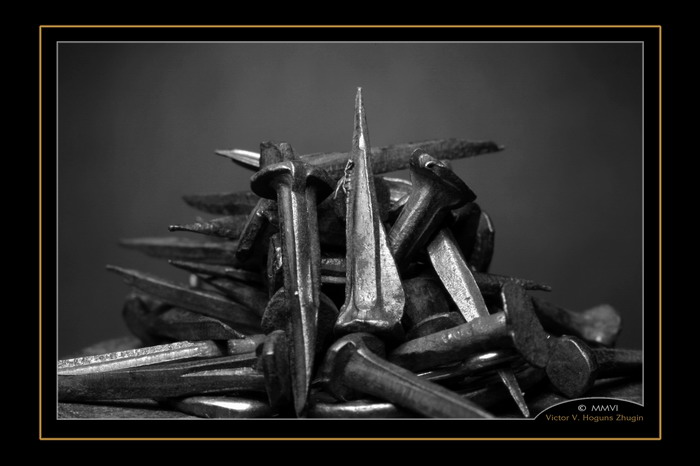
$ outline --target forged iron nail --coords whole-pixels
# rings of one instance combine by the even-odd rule
[[[205,275],[197,275],[201,280],[219,291],[227,297],[240,304],[250,309],[260,316],[262,316],[268,301],[268,296],[266,292],[257,287],[250,286],[225,278],[210,278]]]
[[[232,267],[250,269],[252,265],[248,263],[243,263],[235,258],[236,242],[229,241],[217,242],[209,241],[205,242],[189,238],[173,237],[161,237],[159,238],[146,238],[124,239],[119,242],[121,246],[141,252],[156,258],[199,262],[210,264],[226,265]]]
[[[204,340],[226,340],[246,337],[242,334],[219,320],[201,315],[187,310],[173,307],[146,297],[131,294],[125,301],[122,311],[122,317],[128,329],[145,343],[150,344],[156,344],[166,340],[182,341],[187,340],[193,341]]]
[[[135,349],[69,359],[59,360],[57,366],[58,375],[64,375],[69,376],[85,374],[93,374],[135,368],[168,362],[183,361],[192,359],[211,358],[230,355],[238,355],[250,352],[249,348],[254,345],[258,346],[262,341],[260,337],[254,337],[240,342],[236,345],[235,341],[184,341]]]
[[[301,161],[295,156],[292,147],[284,142],[277,146],[271,143],[262,143],[261,147],[263,166],[251,179],[251,189],[263,198],[277,199],[284,263],[284,285],[290,306],[291,326],[287,334],[291,340],[290,357],[293,362],[292,379],[295,410],[298,416],[304,413],[313,364],[319,301],[320,275],[320,243],[318,233],[316,204],[332,192],[332,183],[325,171]]]
[[[167,400],[166,404],[171,407],[187,414],[202,418],[257,418],[270,417],[274,412],[268,403],[258,400],[233,396],[195,396],[186,398]]]
[[[432,153],[437,158],[443,160],[464,158],[502,151],[504,147],[490,141],[468,141],[463,139],[449,138],[393,145],[384,147],[376,148],[371,151],[372,163],[372,171],[379,174],[401,170],[407,168],[411,154],[417,150],[421,150]],[[338,179],[342,177],[345,166],[350,154],[343,152],[335,152],[331,153],[317,153],[299,156],[301,159],[315,165],[326,169],[333,178]],[[243,166],[254,170],[258,168],[260,155],[239,149],[219,150],[217,154],[226,157]]]
[[[341,338],[330,347],[322,368],[322,377],[328,390],[339,399],[345,400],[352,390],[378,397],[412,411],[429,417],[450,418],[488,418],[493,416],[481,407],[438,385],[423,379],[409,371],[388,362],[376,354],[383,354],[383,343],[378,338],[366,333],[354,333]]]
[[[641,375],[643,359],[641,351],[633,350],[618,350],[605,348],[591,349],[580,339],[570,336],[564,336],[553,342],[550,360],[546,368],[548,379],[557,391],[570,398],[575,398],[583,395],[591,389],[597,378],[616,377],[635,375]]]
[[[234,302],[216,293],[193,289],[167,281],[151,275],[136,271],[108,265],[107,269],[120,275],[126,283],[156,298],[173,306],[179,307],[210,317],[217,319],[245,334],[251,334],[260,333],[260,317],[247,307]]]
[[[243,283],[251,285],[263,285],[265,281],[262,275],[256,272],[226,266],[176,260],[170,260],[167,262],[176,267],[182,269],[197,275],[204,275],[222,278],[228,278]]]
[[[168,226],[169,231],[183,231],[190,232],[232,240],[237,240],[243,230],[245,223],[246,217],[242,215],[233,215],[212,219],[207,221],[201,220],[189,224],[175,225]]]
[[[455,362],[476,353],[509,347],[515,348],[529,364],[539,368],[544,368],[549,358],[549,338],[535,316],[529,298],[521,287],[508,282],[503,288],[504,311],[477,318],[455,327],[405,342],[393,350],[389,357],[389,361],[411,370],[417,371]]]
[[[405,205],[389,233],[389,241],[392,253],[399,267],[405,266],[412,256],[428,239],[433,232],[438,228],[450,210],[454,209],[474,200],[476,196],[458,176],[437,159],[422,151],[417,151],[411,156],[410,170],[413,187]]]
[[[220,394],[241,391],[265,392],[263,375],[251,367],[258,361],[255,353],[227,356],[180,363],[171,363],[132,369],[74,375],[58,375],[58,401],[89,401],[146,398],[166,398],[210,394]]]
[[[621,315],[611,306],[604,304],[579,312],[566,309],[558,306],[538,297],[533,297],[532,301],[537,315],[546,330],[556,335],[569,334],[579,337],[588,342],[610,347],[614,345],[621,331]]]
[[[127,336],[105,340],[86,347],[61,358],[66,359],[72,359],[89,356],[94,356],[112,352],[132,350],[151,345],[145,345],[140,339],[133,335],[127,335]]]
[[[260,197],[249,191],[242,191],[238,192],[212,193],[185,195],[182,199],[190,206],[206,213],[217,215],[248,215],[260,199]]]
[[[362,331],[397,338],[403,333],[400,323],[404,308],[405,298],[398,271],[387,242],[387,236],[379,215],[371,163],[369,158],[370,146],[367,124],[361,89],[358,88],[355,101],[355,108],[353,146],[351,153],[350,192],[347,196],[346,229],[346,297],[335,326],[336,333],[341,334]]]
[[[308,416],[316,418],[414,418],[420,415],[400,407],[393,403],[372,399],[361,399],[341,402],[328,399],[320,394],[311,398]],[[503,384],[499,383],[476,389],[470,388],[456,391],[472,402],[484,408],[494,408],[512,400],[510,394]],[[520,386],[528,392],[539,384],[545,377],[543,370],[529,367],[517,373],[517,379]]]
[[[489,312],[481,292],[455,239],[451,230],[446,227],[437,232],[427,246],[428,255],[432,264],[442,283],[461,313],[464,322],[469,322],[481,317],[489,316]],[[498,370],[498,374],[511,394],[513,399],[524,417],[529,417],[530,413],[521,390],[511,369],[502,368]]]

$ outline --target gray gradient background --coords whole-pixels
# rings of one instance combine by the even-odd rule
[[[248,189],[249,172],[213,154],[214,149],[236,147],[255,151],[262,140],[288,141],[298,153],[350,150],[355,87],[363,87],[372,146],[447,137],[493,140],[508,147],[501,153],[454,161],[453,168],[477,194],[480,205],[492,215],[496,228],[496,251],[491,271],[539,280],[554,286],[547,299],[573,309],[581,309],[609,302],[621,312],[625,325],[618,346],[642,348],[642,215],[642,44],[60,44],[58,50],[59,139],[58,168],[58,328],[59,356],[102,340],[129,334],[121,319],[121,305],[129,290],[119,277],[104,270],[107,263],[141,270],[184,282],[188,276],[163,262],[117,246],[119,237],[190,235],[166,231],[169,224],[189,221],[201,214],[182,203],[182,194]]]

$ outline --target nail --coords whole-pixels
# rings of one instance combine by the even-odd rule
[[[183,361],[192,359],[211,358],[244,354],[254,351],[256,347],[262,343],[262,338],[257,336],[237,341],[184,341],[135,349],[112,352],[98,355],[59,360],[57,366],[58,375],[71,375],[92,374],[129,369],[169,362]]]
[[[200,220],[190,224],[172,225],[168,227],[169,231],[183,231],[190,232],[232,240],[237,240],[243,230],[246,221],[246,217],[242,215],[233,215],[212,219],[208,221]]]
[[[395,404],[379,400],[362,399],[340,402],[322,392],[311,397],[308,416],[316,418],[416,418],[417,414],[400,407]],[[456,391],[462,396],[484,408],[498,407],[506,402],[512,401],[510,394],[500,380],[498,384],[492,384],[476,389],[472,388]],[[525,390],[529,391],[539,385],[545,379],[544,370],[528,367],[516,373],[519,385]]]
[[[378,338],[366,333],[354,333],[341,338],[333,344],[329,350],[321,370],[322,377],[326,382],[326,387],[333,395],[342,400],[346,398],[352,390],[372,395],[428,417],[451,418],[488,418],[493,416],[479,406],[464,399],[455,393],[429,381],[422,379],[411,372],[388,362],[374,353],[383,353],[383,343]]]
[[[356,96],[353,141],[353,148],[351,154],[350,193],[347,197],[346,236],[346,297],[335,326],[336,333],[341,334],[362,331],[386,336],[390,338],[399,338],[403,332],[400,323],[403,312],[405,298],[396,264],[388,246],[386,233],[379,215],[371,163],[369,159],[370,145],[366,118],[361,90],[359,87]]]
[[[204,340],[224,340],[245,338],[245,335],[222,322],[184,309],[176,308],[161,302],[142,296],[131,294],[125,301],[122,311],[122,317],[128,329],[145,343],[150,345],[159,344],[164,340],[173,340],[178,341],[189,340],[193,341]]]
[[[262,275],[258,273],[233,267],[175,260],[168,260],[170,264],[176,267],[198,275],[205,275],[222,278],[228,278],[243,283],[256,286],[263,285],[265,281]]]
[[[296,157],[291,146],[285,143],[278,144],[262,143],[261,148],[263,164],[261,169],[251,177],[251,188],[256,194],[269,199],[277,198],[284,264],[284,284],[291,310],[291,328],[287,333],[292,342],[290,357],[293,362],[292,378],[296,415],[302,415],[306,404],[313,362],[319,301],[320,275],[320,243],[318,233],[316,205],[333,191],[332,182],[323,170],[303,162]]]
[[[414,371],[423,370],[458,361],[476,353],[511,347],[516,349],[529,364],[539,368],[544,368],[549,358],[549,338],[536,317],[528,296],[522,288],[509,282],[503,287],[502,296],[504,311],[479,317],[453,328],[434,333],[430,335],[405,342],[393,350],[389,358],[391,362]]]
[[[447,160],[465,158],[502,151],[504,147],[490,141],[469,141],[462,139],[450,138],[424,141],[415,143],[400,144],[377,148],[371,151],[372,163],[372,171],[379,174],[401,170],[407,168],[411,154],[417,150],[422,150],[434,154],[436,158]],[[338,179],[343,176],[343,171],[350,154],[343,152],[334,152],[330,153],[317,153],[299,156],[301,159],[312,164],[326,169],[333,178]],[[216,154],[229,158],[240,165],[250,169],[256,169],[259,165],[260,155],[253,152],[235,149],[231,150],[218,150]]]
[[[590,343],[609,347],[614,345],[621,331],[621,317],[614,307],[606,304],[601,305],[579,312],[566,309],[558,306],[538,297],[533,297],[532,300],[536,314],[541,321],[544,328],[551,333],[559,335],[566,334],[577,336]]]
[[[199,262],[210,264],[226,265],[232,267],[249,269],[254,268],[255,264],[245,263],[237,260],[235,256],[236,242],[228,241],[223,242],[201,241],[188,238],[174,237],[163,237],[161,238],[146,238],[126,239],[119,241],[121,246],[141,252],[156,258]]]
[[[183,308],[221,321],[244,334],[251,334],[260,333],[260,318],[253,311],[218,294],[206,291],[193,289],[164,280],[149,274],[114,266],[108,265],[107,269],[120,275],[126,283],[170,305]]]
[[[618,350],[605,348],[591,349],[580,339],[570,336],[564,336],[553,342],[550,360],[546,368],[548,379],[557,391],[570,398],[574,398],[582,396],[592,388],[596,378],[619,377],[641,374],[643,359],[642,352],[634,350]]]
[[[449,211],[475,199],[475,195],[464,182],[440,161],[424,152],[416,151],[411,158],[410,171],[413,188],[405,205],[389,233],[389,241],[393,255],[399,268],[404,267],[415,253],[428,239],[433,232],[439,227]]]
[[[489,312],[477,283],[471,272],[467,263],[450,229],[442,227],[427,245],[428,255],[433,266],[443,285],[460,311],[463,322],[469,322],[479,318],[488,316]],[[500,378],[511,394],[513,399],[525,418],[530,415],[524,396],[511,369],[503,368],[497,371]]]
[[[183,200],[190,206],[206,213],[217,215],[248,215],[260,199],[260,197],[249,191],[242,191],[238,192],[214,193],[183,195]]]
[[[208,394],[220,394],[241,391],[264,392],[264,376],[249,366],[256,364],[257,358],[253,352],[241,355],[229,356],[179,363],[171,363],[124,370],[76,375],[58,375],[58,401],[88,401],[145,398],[166,398]]]
[[[194,396],[181,399],[173,399],[165,401],[167,405],[184,413],[203,418],[260,418],[269,417],[275,412],[268,403],[258,400],[233,396]]]

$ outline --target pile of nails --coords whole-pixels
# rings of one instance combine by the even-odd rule
[[[455,418],[532,417],[549,403],[590,395],[635,395],[624,387],[639,387],[642,363],[640,351],[613,348],[620,326],[620,316],[608,304],[577,312],[556,306],[532,292],[549,290],[549,286],[531,280],[488,273],[494,246],[494,230],[490,218],[475,201],[476,195],[450,168],[448,160],[501,151],[495,143],[445,139],[371,149],[361,89],[356,94],[352,150],[347,153],[323,153],[298,156],[288,143],[261,143],[260,154],[238,150],[218,152],[253,171],[249,191],[185,196],[187,204],[217,217],[169,229],[208,235],[205,242],[186,237],[123,240],[122,245],[168,261],[189,274],[188,284],[179,284],[133,270],[108,265],[133,288],[123,307],[123,318],[138,343],[107,353],[58,361],[59,403],[112,403],[118,400],[154,399],[166,409],[201,417],[422,417]],[[378,175],[408,168],[411,181]]]

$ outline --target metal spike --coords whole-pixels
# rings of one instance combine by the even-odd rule
[[[212,219],[208,221],[198,221],[190,224],[172,225],[168,227],[169,231],[184,231],[196,233],[233,240],[237,240],[243,230],[247,217],[243,215],[233,215]]]
[[[247,215],[260,199],[257,195],[249,191],[242,191],[238,192],[210,193],[185,195],[183,198],[184,202],[190,206],[204,212],[217,215]]]
[[[108,265],[107,269],[118,274],[123,277],[126,283],[169,304],[218,319],[243,333],[249,334],[260,333],[260,317],[248,308],[232,301],[216,293],[193,289],[147,274],[134,270]]]
[[[347,246],[346,261],[347,267],[346,298],[335,327],[337,333],[365,332],[399,337],[403,331],[400,324],[404,306],[405,298],[398,271],[387,242],[387,236],[379,215],[371,163],[369,159],[370,145],[365,112],[360,88],[358,88],[355,104],[355,123],[353,141],[350,193],[347,197],[347,207],[346,228]]]
[[[250,263],[242,263],[236,258],[235,253],[237,243],[232,241],[220,242],[207,242],[178,237],[155,237],[153,238],[144,238],[124,239],[119,242],[121,246],[141,252],[156,258],[202,262],[209,264],[226,265],[239,268],[251,267]]]

